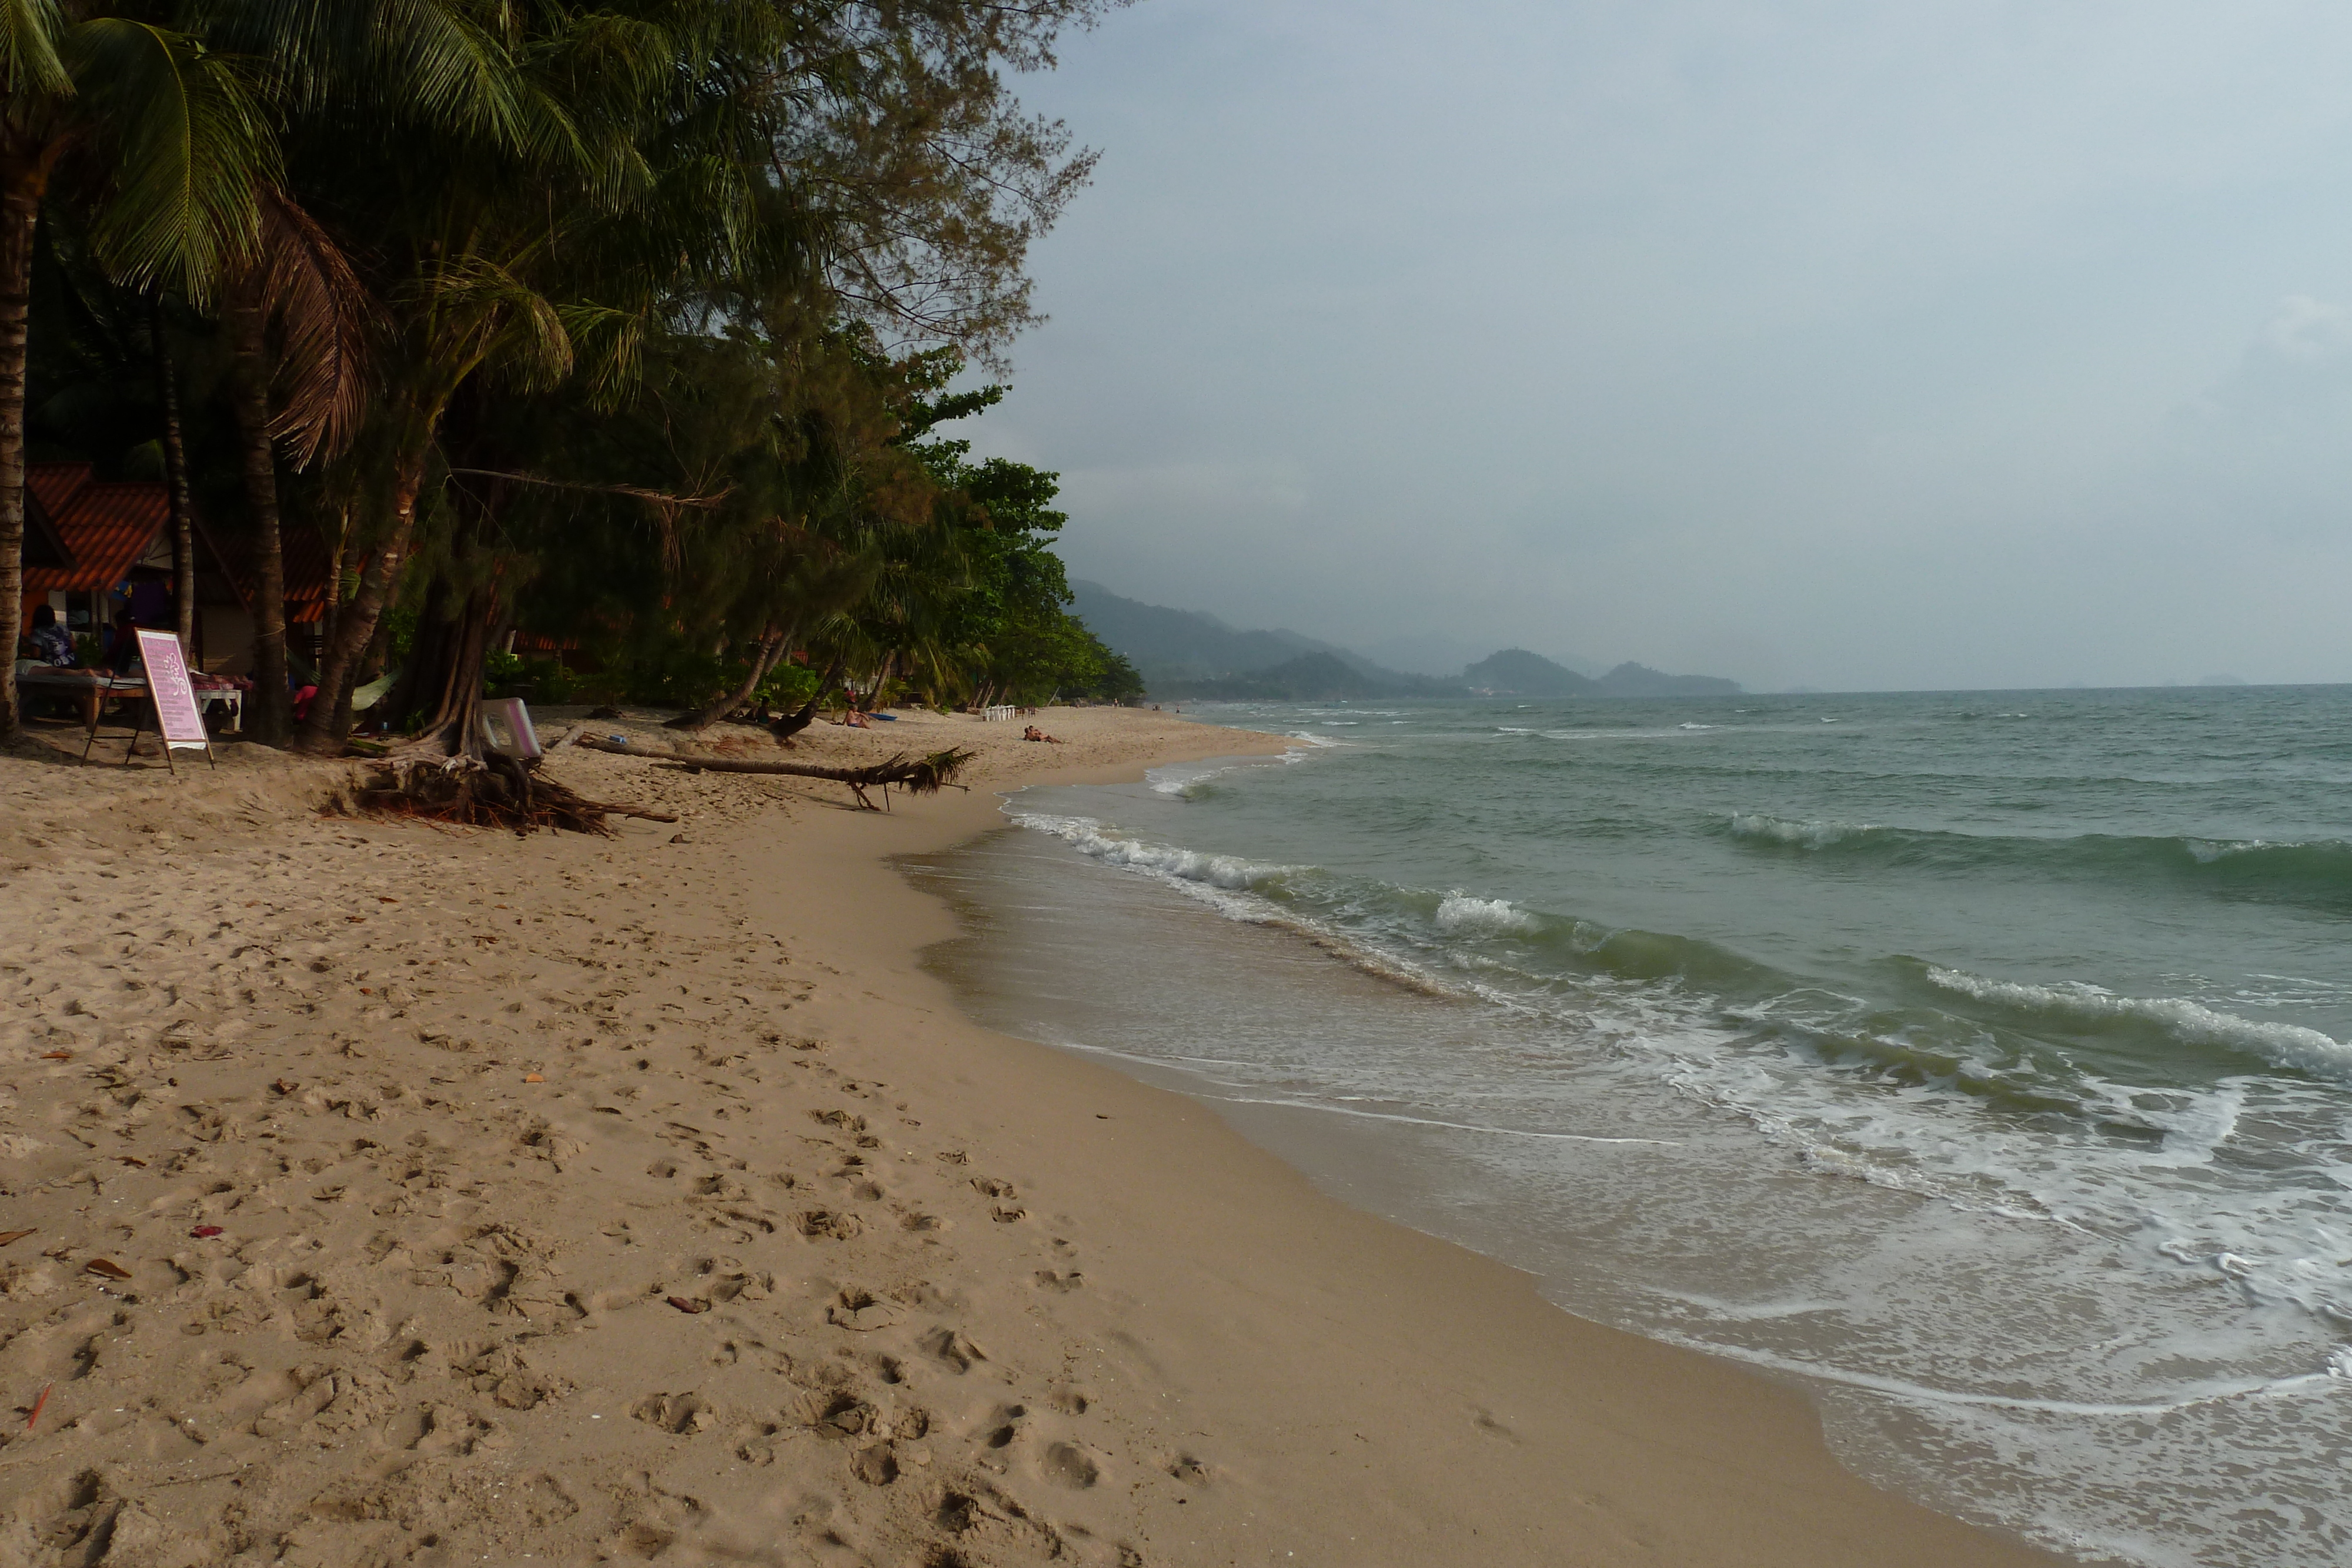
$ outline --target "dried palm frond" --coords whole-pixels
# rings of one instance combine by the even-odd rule
[[[270,428],[271,436],[286,444],[295,467],[305,467],[322,453],[331,455],[348,447],[366,410],[370,392],[369,361],[380,313],[342,249],[283,190],[267,186],[261,194],[261,243],[250,282],[265,311],[281,321],[285,339],[278,359],[280,405]]]

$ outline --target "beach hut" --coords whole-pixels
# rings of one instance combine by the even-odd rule
[[[101,635],[127,603],[143,624],[172,624],[173,549],[168,491],[160,482],[97,480],[89,464],[58,462],[27,465],[24,614],[46,602],[76,635]],[[196,618],[190,660],[197,669],[224,676],[247,674],[251,661],[253,571],[247,549],[224,549],[200,517],[194,518]],[[304,530],[289,530],[286,573],[289,626],[321,620],[330,574],[323,549]]]

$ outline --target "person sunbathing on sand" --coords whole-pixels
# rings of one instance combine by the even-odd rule
[[[1063,744],[1058,738],[1043,732],[1035,726],[1029,726],[1024,728],[1024,737],[1025,741]]]

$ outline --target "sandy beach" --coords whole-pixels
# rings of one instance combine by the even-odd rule
[[[614,838],[465,832],[317,812],[350,768],[231,746],[215,770],[0,758],[0,1564],[852,1563],[950,1568],[1017,1563],[2027,1564],[2053,1558],[1869,1488],[1832,1461],[1802,1396],[1727,1365],[1568,1317],[1511,1270],[1337,1203],[1190,1100],[967,1022],[919,956],[953,922],[890,865],[991,829],[1004,788],[1135,776],[1150,762],[1281,748],[1282,742],[1149,713],[1094,708],[1043,716],[1065,746],[1023,745],[1016,727],[917,715],[866,734],[819,726],[791,756],[829,761],[972,745],[971,788],[860,812],[838,784],[703,772],[564,747],[547,769],[586,794],[677,815],[618,822]],[[722,729],[708,742],[726,754],[777,756],[761,731]],[[649,718],[598,723],[596,732],[661,737]]]

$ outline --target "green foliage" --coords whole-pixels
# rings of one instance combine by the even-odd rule
[[[754,701],[778,712],[797,709],[817,694],[818,674],[804,667],[786,661],[778,664],[753,693]]]
[[[349,689],[371,645],[413,674],[393,701],[430,706],[444,693],[529,686],[540,702],[593,692],[658,706],[797,705],[831,679],[937,701],[1124,693],[1133,674],[1068,615],[1055,474],[991,458],[939,432],[996,405],[1005,388],[964,383],[1033,319],[1026,254],[1086,181],[1093,157],[1012,96],[1021,71],[1051,68],[1054,38],[1124,0],[930,0],[880,6],[806,0],[194,0],[162,6],[0,0],[0,79],[13,157],[0,181],[51,171],[33,287],[33,431],[44,452],[121,466],[155,434],[153,295],[166,294],[195,489],[209,527],[233,542],[247,510],[341,563],[322,681]],[[516,623],[598,648],[604,670],[583,679],[552,661],[478,655],[487,630]],[[315,708],[309,738],[331,742],[331,699]],[[0,388],[0,427],[26,419]]]
[[[404,666],[415,650],[418,622],[422,613],[422,605],[417,596],[410,595],[407,600],[387,611],[383,618],[389,627],[388,643],[391,664],[395,667]]]
[[[573,688],[579,695],[656,708],[694,709],[739,688],[751,672],[746,658],[717,653],[674,636],[658,636],[618,651],[604,673],[577,678]],[[782,660],[753,691],[750,702],[777,710],[801,706],[814,690],[817,677],[812,671]]]
[[[530,700],[544,705],[560,705],[571,702],[581,685],[580,678],[553,658],[526,656],[494,649],[485,656],[485,684],[487,695],[521,695],[527,688]]]

